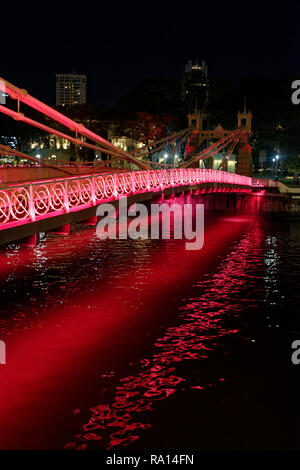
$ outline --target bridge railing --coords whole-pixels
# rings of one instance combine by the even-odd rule
[[[278,187],[278,181],[273,180],[268,178],[252,178],[252,186],[255,187]]]
[[[255,187],[264,187],[266,186],[268,181],[267,180],[266,178],[252,178],[252,186]]]
[[[211,183],[223,183],[252,187],[252,179],[248,177],[216,170],[189,168],[187,169],[174,169],[135,171],[109,174],[88,175],[65,178],[57,178],[52,180],[33,182],[6,187],[0,189],[0,229],[24,223],[33,222],[40,219],[79,210],[128,195],[153,191],[158,191],[170,187],[192,184]]]

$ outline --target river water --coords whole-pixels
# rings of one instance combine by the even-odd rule
[[[94,227],[78,226],[68,237],[48,233],[34,249],[13,244],[0,248],[1,303],[0,308],[0,339],[6,343],[6,365],[0,365],[0,449],[102,449],[106,450],[139,449],[196,449],[203,450],[226,449],[276,449],[299,448],[299,403],[298,396],[300,367],[291,363],[291,342],[300,338],[299,306],[300,302],[300,221],[264,220],[263,216],[208,212],[205,217],[205,242],[202,251],[186,251],[184,240],[118,240],[98,241]]]

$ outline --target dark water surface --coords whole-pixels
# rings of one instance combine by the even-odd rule
[[[0,279],[1,285],[0,336],[7,346],[7,365],[0,365],[0,448],[61,448],[121,450],[125,448],[140,449],[274,449],[299,448],[299,389],[300,367],[291,364],[291,341],[300,338],[299,306],[300,294],[300,221],[271,221],[255,216],[244,216],[232,214],[211,214],[206,217],[205,244],[201,251],[186,251],[181,240],[113,240],[102,242],[96,238],[95,228],[80,226],[68,236],[47,235],[35,249],[14,245],[0,248]]]

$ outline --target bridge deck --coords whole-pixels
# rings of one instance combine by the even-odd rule
[[[0,189],[0,243],[24,237],[29,233],[50,229],[75,220],[81,220],[95,214],[97,206],[105,202],[116,201],[123,196],[131,197],[141,195],[152,197],[153,193],[173,189],[181,190],[186,189],[190,186],[204,185],[215,190],[250,190],[254,186],[260,186],[265,184],[255,182],[249,177],[217,170],[195,169],[169,169],[167,170],[156,170],[104,173],[49,179],[10,185]],[[37,223],[47,220],[47,224],[43,223]],[[76,212],[76,216],[70,216]]]

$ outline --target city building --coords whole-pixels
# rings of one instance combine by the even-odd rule
[[[117,130],[119,126],[119,122],[108,122],[107,125],[107,138],[115,147],[119,148],[125,152],[131,153],[143,147],[144,143],[137,141],[134,139],[125,135],[120,135]],[[118,166],[125,168],[131,168],[131,164],[125,160],[118,162]],[[95,152],[96,159],[101,160],[102,156],[100,152]],[[129,129],[125,129],[125,133],[128,133]],[[104,158],[110,160],[109,155]]]
[[[185,67],[184,71],[181,78],[181,99],[187,112],[194,112],[205,107],[208,101],[209,85],[208,72],[208,68],[205,62],[206,61],[202,61],[200,66],[197,59],[195,63],[191,60],[189,60]]]
[[[72,73],[70,74],[56,74],[56,106],[60,106],[69,107],[75,105],[80,105],[86,103],[86,83],[87,79],[86,75]]]
[[[38,158],[42,158],[46,160],[50,160],[54,163],[57,161],[71,161],[75,151],[71,149],[70,141],[64,138],[51,134],[47,135],[36,135],[28,139],[29,140],[23,143],[20,149],[23,152],[27,154]]]

